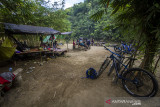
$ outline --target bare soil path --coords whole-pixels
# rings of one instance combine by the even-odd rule
[[[105,70],[105,72],[98,79],[94,80],[87,79],[85,78],[81,79],[81,77],[85,77],[85,73],[88,68],[92,67],[98,70],[107,55],[109,56],[111,54],[102,48],[104,47],[97,47],[93,46],[90,50],[86,51],[71,51],[66,54],[66,57],[59,57],[55,59],[50,60],[42,66],[39,66],[31,62],[29,64],[36,67],[34,71],[30,73],[26,73],[25,69],[22,74],[23,81],[19,87],[15,87],[5,94],[4,103],[1,105],[4,107],[103,107],[104,105],[104,99],[107,97],[131,97],[131,96],[127,94],[123,88],[122,87],[121,82],[120,80],[118,84],[114,84],[112,81],[112,77],[107,77],[107,72],[109,68]],[[160,94],[157,95],[160,96]]]

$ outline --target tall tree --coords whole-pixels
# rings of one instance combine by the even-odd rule
[[[112,22],[112,19],[114,18],[109,17],[112,9],[110,7],[108,12],[109,14],[103,16],[100,21],[97,22],[90,19],[90,16],[97,11],[98,8],[104,8],[97,5],[97,4],[99,0],[85,0],[84,3],[79,3],[74,5],[73,7],[66,10],[70,16],[69,20],[71,21],[72,25],[72,32],[73,30],[72,36],[77,37],[82,37],[93,38],[97,40],[107,40],[118,41],[120,36],[117,29],[116,28]],[[103,31],[103,29],[107,26],[113,29],[107,31]]]
[[[111,6],[113,9],[112,15],[113,14],[118,14],[116,19],[118,24],[119,24],[122,29],[123,25],[130,27],[130,29],[133,25],[134,27],[135,32],[140,32],[140,33],[142,37],[145,42],[145,53],[144,58],[142,62],[141,67],[151,71],[152,67],[153,59],[157,50],[159,43],[160,32],[159,27],[160,29],[160,18],[159,20],[160,12],[160,1],[158,0],[140,0],[142,1],[136,0],[113,0],[110,2],[110,0],[100,0],[100,5],[104,6],[104,9],[98,12],[95,15],[91,16],[95,19],[98,19],[103,15],[107,8],[110,3],[111,5]],[[139,29],[136,29],[137,28]]]

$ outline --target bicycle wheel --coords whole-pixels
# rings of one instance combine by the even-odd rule
[[[135,53],[135,49],[134,48],[130,50],[130,54],[133,55]]]
[[[123,73],[123,77],[124,77],[122,80],[122,82],[123,86],[128,93],[133,96],[138,97],[152,97],[156,95],[158,91],[158,83],[157,81],[151,73],[139,68],[131,68],[133,69],[128,69],[127,71]]]
[[[114,65],[112,64],[108,73],[108,76],[111,76],[109,75],[113,72],[114,68]]]
[[[101,66],[99,71],[97,75],[98,78],[108,66],[110,64],[110,60],[108,59],[106,59]]]

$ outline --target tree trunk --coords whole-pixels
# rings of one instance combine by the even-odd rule
[[[157,51],[158,45],[157,46],[158,42],[158,39],[154,36],[156,35],[149,35],[147,38],[146,44],[146,48],[144,58],[140,66],[142,68],[147,70],[151,72],[152,70],[152,64],[154,60],[155,52]]]
[[[160,55],[159,53],[158,60],[156,62],[155,66],[153,70],[153,73],[155,73],[157,67],[160,60]]]

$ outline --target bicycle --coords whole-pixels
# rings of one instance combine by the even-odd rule
[[[115,53],[116,52],[124,51],[122,52],[128,54],[133,54],[133,53],[135,50],[132,44],[130,44],[128,45],[122,42],[121,45],[122,46],[116,46],[118,45],[114,46]]]
[[[128,68],[129,62],[126,66],[121,60],[121,58],[129,58],[131,60],[136,60],[135,58],[129,57],[125,57],[113,52],[104,46],[104,48],[112,53],[113,54],[109,55],[111,56],[106,58],[110,58],[113,62],[111,67],[108,73],[108,77],[113,71],[113,69],[115,69],[116,77],[116,81],[118,81],[118,79],[122,79],[122,84],[127,93],[135,97],[152,97],[156,95],[158,91],[158,85],[157,81],[151,73],[146,71],[146,70],[139,68]],[[120,66],[121,65],[125,68],[122,71]],[[151,86],[149,83],[149,81],[152,84]],[[145,78],[145,76],[147,77],[149,78]],[[149,90],[148,92],[146,91]]]

